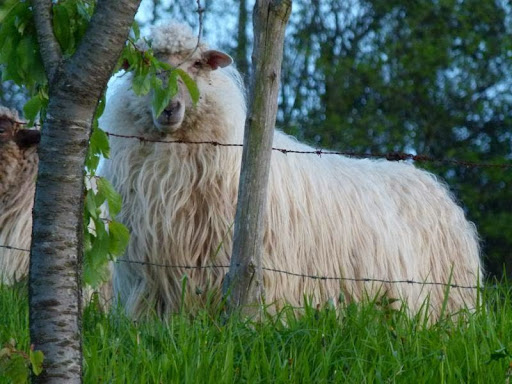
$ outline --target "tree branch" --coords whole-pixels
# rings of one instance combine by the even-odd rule
[[[62,90],[66,92],[72,91],[78,97],[96,103],[110,77],[126,41],[133,19],[141,0],[99,0],[87,31],[74,55],[65,65],[64,71],[66,75],[64,81],[66,85]]]
[[[34,19],[43,63],[48,80],[50,82],[58,67],[62,58],[62,54],[60,46],[53,32],[52,17],[52,4],[51,0],[32,0],[32,3]]]

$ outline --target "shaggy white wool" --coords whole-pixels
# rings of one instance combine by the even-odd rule
[[[264,246],[263,266],[301,274],[394,280],[449,282],[461,285],[476,285],[482,275],[477,235],[474,225],[466,220],[462,209],[456,205],[447,188],[432,175],[407,163],[353,159],[342,157],[272,153]],[[111,159],[105,162],[103,173],[123,196],[123,207],[119,219],[130,228],[132,235],[124,259],[158,264],[200,266],[229,264],[242,149],[214,146],[141,142],[131,139],[111,138]],[[246,112],[244,97],[237,70],[227,67],[193,76],[202,94],[199,103],[187,111],[185,119],[179,130],[169,134],[159,133],[152,124],[150,97],[136,97],[131,90],[131,73],[116,77],[110,84],[106,108],[100,124],[110,132],[170,140],[213,141],[241,144]],[[114,293],[132,316],[137,317],[153,311],[163,315],[177,310],[181,305],[183,275],[188,275],[186,303],[190,309],[207,301],[207,290],[219,290],[226,270],[169,268],[120,262],[115,264],[113,281]],[[429,296],[429,311],[435,319],[439,314],[447,287],[432,285],[389,284],[327,280],[322,281],[265,271],[264,282],[267,303],[302,305],[304,295],[310,295],[314,303],[322,303],[343,293],[346,300],[359,300],[377,293],[404,300],[414,314]],[[174,25],[154,29],[152,47],[156,53],[165,52],[183,58],[197,41],[187,26]],[[447,312],[454,312],[466,306],[475,307],[477,290],[451,288],[447,302]],[[274,147],[300,150],[313,149],[276,130],[274,138]],[[183,67],[199,57],[208,48],[203,45]]]
[[[0,140],[0,245],[6,245],[23,249],[29,249],[31,241],[32,221],[32,211],[38,162],[37,149],[34,145],[27,148],[21,148],[12,140]],[[11,249],[0,248],[0,279],[5,283],[10,284],[27,275],[28,271],[29,256],[28,252]],[[20,121],[17,113],[4,107],[0,107],[0,118],[6,117],[15,121]]]
[[[150,42],[152,48],[159,53],[172,53],[190,51],[194,49],[198,43],[198,38],[196,34],[195,36],[189,26],[181,24],[172,23],[170,24],[152,28]],[[206,47],[206,43],[199,41],[200,47],[203,51]]]

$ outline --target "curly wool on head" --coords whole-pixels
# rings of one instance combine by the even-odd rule
[[[192,29],[187,25],[175,23],[171,23],[169,24],[152,28],[149,39],[151,48],[156,52],[164,53],[164,52],[173,54],[183,52],[191,51],[195,49],[198,44],[198,36],[193,34]],[[199,49],[203,50],[208,46],[199,39]]]
[[[272,156],[265,227],[263,266],[299,274],[342,277],[359,279],[412,280],[476,286],[482,275],[478,239],[474,225],[468,221],[446,187],[431,174],[406,163],[353,159],[341,156],[309,156],[274,152]],[[131,240],[123,258],[137,263],[115,263],[113,280],[114,294],[134,318],[155,312],[164,315],[179,309],[184,297],[187,308],[194,309],[211,299],[211,291],[217,299],[226,270],[170,268],[139,264],[147,263],[201,267],[212,265],[229,265],[242,150],[238,148],[204,145],[154,143],[111,137],[111,159],[106,161],[102,172],[122,195],[123,205],[119,219],[131,229]],[[170,140],[242,142],[246,113],[244,94],[238,72],[231,66],[229,56],[204,46],[180,65],[197,83],[201,96],[196,106],[187,102],[187,93],[179,93],[169,104],[166,116],[151,117],[150,97],[136,97],[131,90],[131,73],[115,77],[110,84],[106,107],[100,125],[109,132]],[[433,319],[439,316],[445,299],[446,286],[379,283],[310,279],[266,271],[264,281],[267,303],[303,305],[304,295],[311,297],[313,303],[321,303],[344,296],[347,301],[360,300],[379,294],[402,300],[414,314],[424,306]],[[169,62],[180,62],[182,47],[190,47],[195,38],[187,26],[175,25],[153,29],[154,52],[166,52]],[[477,299],[477,290],[452,288],[446,300],[446,313],[454,313],[465,307],[475,307]],[[312,148],[279,131],[275,131],[273,146],[308,152]],[[186,292],[182,293],[182,277],[188,275]]]
[[[0,106],[0,244],[23,249],[28,249],[31,243],[32,221],[32,211],[38,163],[37,146],[40,137],[38,131],[23,129],[17,111]],[[10,284],[22,278],[28,274],[28,265],[29,257],[28,252],[12,249],[0,248],[0,278],[2,282]]]

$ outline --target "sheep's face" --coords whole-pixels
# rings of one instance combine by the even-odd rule
[[[214,50],[208,50],[201,53],[196,53],[189,58],[185,55],[176,55],[162,54],[158,55],[159,59],[168,63],[174,67],[178,67],[186,71],[195,82],[204,81],[208,81],[211,72],[220,68],[228,66],[232,63],[232,58],[228,55],[222,52]],[[172,98],[167,106],[158,117],[153,112],[153,122],[155,127],[160,131],[164,133],[173,133],[180,129],[188,111],[194,107],[189,93],[185,85],[180,78],[178,81],[178,93]],[[168,73],[164,73],[158,76],[163,80],[167,80]]]
[[[5,116],[0,116],[0,146],[4,145],[12,141],[14,141],[19,147],[23,149],[38,144],[40,140],[40,134],[38,130],[19,129],[19,124],[18,124],[10,118]]]

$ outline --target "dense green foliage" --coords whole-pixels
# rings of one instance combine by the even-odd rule
[[[154,318],[143,322],[132,322],[120,313],[102,314],[93,303],[86,308],[83,321],[83,342],[85,362],[85,383],[111,382],[116,383],[206,383],[213,382],[232,383],[245,382],[280,383],[347,382],[352,383],[375,382],[422,383],[503,383],[512,373],[512,298],[509,286],[504,285],[497,289],[488,288],[483,295],[487,305],[464,321],[446,320],[431,326],[425,326],[421,318],[410,319],[403,312],[390,309],[377,301],[360,304],[347,304],[338,309],[327,307],[320,310],[308,307],[299,318],[289,309],[282,310],[278,317],[270,317],[258,325],[234,318],[227,320],[205,310],[193,318],[179,313],[165,322]],[[28,306],[25,286],[12,288],[0,287],[0,342],[2,346],[14,337],[19,349],[28,352]],[[8,383],[0,370],[0,383]]]

